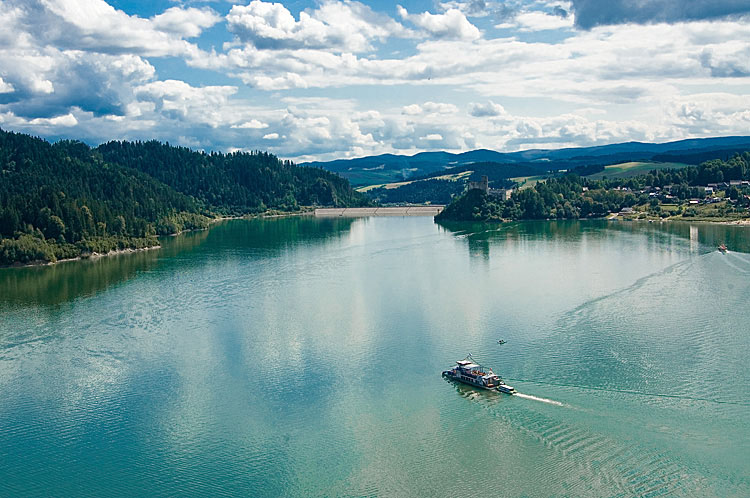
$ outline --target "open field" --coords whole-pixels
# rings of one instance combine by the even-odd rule
[[[390,170],[375,169],[371,170],[360,170],[349,172],[341,172],[340,175],[348,179],[355,188],[358,186],[364,186],[376,184],[384,184],[397,181],[403,178],[403,172],[400,170]]]
[[[591,175],[587,175],[587,178],[597,180],[604,178],[602,177],[613,178],[627,178],[647,173],[652,170],[669,169],[678,169],[688,166],[687,164],[666,162],[665,163],[657,162],[628,162],[626,163],[614,164],[605,167],[605,170]]]
[[[538,182],[546,180],[550,175],[534,175],[536,176],[531,176],[510,178],[510,180],[517,183],[521,189],[529,188],[535,186]]]
[[[455,181],[464,178],[468,178],[472,173],[472,171],[464,171],[460,173],[448,174],[426,179],[397,182],[376,184],[356,188],[357,191],[365,193],[371,190],[383,187],[387,189],[394,189],[416,182],[431,180],[451,180]]]
[[[619,178],[628,178],[647,173],[654,170],[669,169],[677,169],[687,167],[688,164],[668,162],[630,162],[615,164],[606,166],[604,171],[598,172],[585,177],[594,180],[600,180],[606,177],[610,179]],[[510,178],[516,182],[521,189],[533,187],[537,182],[546,180],[550,175],[547,174],[543,175]]]

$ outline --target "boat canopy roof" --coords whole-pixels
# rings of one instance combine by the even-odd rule
[[[480,365],[479,365],[475,363],[466,363],[462,364],[458,363],[460,364],[462,368],[471,369],[480,368]]]

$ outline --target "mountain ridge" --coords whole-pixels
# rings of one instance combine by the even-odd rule
[[[458,153],[439,151],[420,152],[413,155],[383,154],[350,159],[341,159],[300,163],[300,166],[316,167],[340,174],[351,181],[353,185],[363,185],[402,180],[417,176],[421,176],[452,167],[478,162],[494,162],[499,164],[538,163],[541,173],[557,162],[564,162],[566,167],[574,167],[611,161],[611,163],[638,160],[649,160],[658,155],[670,154],[684,156],[686,152],[697,154],[713,151],[724,151],[728,154],[750,148],[750,136],[728,136],[724,137],[692,138],[659,143],[632,141],[605,145],[556,149],[531,149],[513,152],[500,152],[489,149],[479,149]]]

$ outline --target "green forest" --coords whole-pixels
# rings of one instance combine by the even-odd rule
[[[206,228],[217,217],[256,214],[271,210],[294,212],[305,206],[359,206],[368,203],[362,195],[352,190],[347,180],[318,168],[300,167],[265,152],[206,153],[155,142],[111,142],[92,148],[82,142],[65,140],[53,144],[28,135],[0,130],[0,265],[47,262],[128,248],[137,249],[158,245],[157,236],[173,234],[186,230]]]
[[[716,159],[685,168],[657,170],[631,178],[594,180],[572,174],[547,179],[531,187],[515,191],[509,200],[505,201],[477,190],[470,190],[458,197],[437,216],[436,220],[469,221],[491,221],[533,219],[570,219],[605,216],[627,207],[646,206],[654,213],[661,213],[660,205],[668,187],[670,202],[679,203],[691,198],[705,197],[705,186],[740,180],[750,180],[750,152],[744,152],[724,161]],[[746,217],[750,206],[750,188],[725,185],[723,191],[724,215],[730,212]],[[695,207],[679,211],[683,217],[694,217],[696,213]]]

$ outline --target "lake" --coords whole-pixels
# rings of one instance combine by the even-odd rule
[[[0,492],[1,496],[427,496],[750,496],[750,227],[592,221],[436,225],[430,217],[335,219],[296,218],[226,221],[208,230],[165,239],[161,250],[39,267],[0,270]],[[444,380],[439,373],[469,353],[501,375],[520,395],[483,392]],[[722,241],[730,247],[727,255],[715,251]]]

